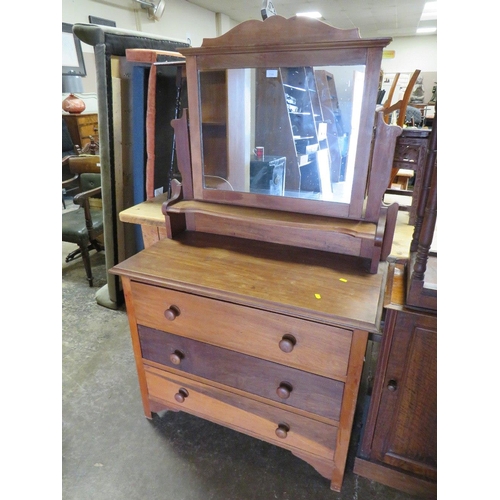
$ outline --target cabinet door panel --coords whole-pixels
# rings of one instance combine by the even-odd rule
[[[373,446],[373,458],[392,466],[418,474],[428,479],[436,480],[437,458],[436,430],[437,426],[437,340],[436,317],[399,312],[397,318],[390,348],[389,360],[383,381],[377,428],[374,435]]]

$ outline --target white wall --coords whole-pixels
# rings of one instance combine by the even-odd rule
[[[89,14],[114,21],[118,28],[133,30],[185,41],[190,40],[192,46],[200,46],[205,38],[212,38],[221,35],[236,25],[237,23],[223,14],[217,14],[197,6],[184,0],[168,0],[163,15],[159,21],[148,20],[146,11],[137,3],[132,0],[62,0],[62,21],[69,23],[87,23]],[[437,36],[433,35],[421,36],[395,38],[385,49],[395,51],[395,59],[382,59],[382,68],[385,73],[411,73],[418,68],[424,73],[437,73]],[[83,79],[84,92],[96,92],[93,47],[82,43],[88,76]],[[428,77],[429,83],[435,79],[433,75]]]
[[[237,24],[225,15],[217,14],[197,6],[184,0],[168,0],[162,18],[157,22],[149,20],[145,10],[137,3],[132,0],[62,0],[62,21],[69,23],[88,23],[88,16],[92,15],[115,21],[118,28],[134,30],[184,40],[190,38],[192,46],[200,46],[204,38],[211,38],[222,34]],[[382,68],[384,72],[411,72],[418,68],[425,72],[437,72],[437,36],[433,35],[405,37],[395,38],[386,49],[395,51],[395,59],[383,59]],[[92,48],[84,44],[83,52],[92,52]]]
[[[147,12],[137,3],[132,0],[62,0],[62,21],[70,23],[87,23],[89,14],[95,16],[115,21],[118,28],[133,30],[178,39],[184,41],[190,38],[192,46],[200,46],[204,38],[210,38],[218,36],[216,29],[218,24],[215,13],[199,7],[184,0],[167,0],[163,15],[159,21],[148,20]],[[85,45],[83,51],[90,52],[91,48]]]
[[[398,92],[393,98],[393,102],[402,97],[406,86],[406,82],[416,69],[421,69],[420,75],[423,79],[423,85],[425,93],[424,103],[431,99],[433,86],[437,83],[437,35],[424,35],[426,36],[404,37],[394,38],[392,42],[386,47],[386,50],[395,52],[395,57],[391,59],[382,59],[381,68],[385,75],[394,75],[394,73],[402,73],[399,82],[405,85],[400,85]]]
[[[220,35],[237,24],[225,15],[215,13],[199,7],[184,0],[168,0],[163,14],[159,21],[149,20],[146,11],[137,3],[132,0],[62,0],[62,21],[72,24],[79,23],[88,23],[88,16],[92,15],[116,22],[117,28],[143,32],[183,41],[189,41],[192,46],[200,46],[204,38],[212,38]],[[96,92],[94,50],[92,46],[82,43],[82,47],[88,77],[82,78],[84,92],[89,93]]]
[[[426,36],[404,37],[394,38],[392,42],[386,47],[386,50],[395,51],[395,57],[392,59],[382,59],[382,70],[386,73],[413,73],[414,69],[419,69],[423,72],[437,72],[437,35],[424,35]]]

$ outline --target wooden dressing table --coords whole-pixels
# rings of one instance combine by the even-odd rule
[[[218,39],[204,40],[201,48],[179,49],[186,57],[189,109],[174,123],[181,183],[172,182],[172,197],[163,203],[166,237],[111,269],[122,279],[145,416],[166,410],[184,411],[280,446],[306,461],[331,482],[331,489],[341,490],[368,334],[380,332],[388,269],[386,259],[394,231],[394,208],[382,205],[382,197],[389,180],[396,138],[402,129],[389,126],[374,116],[382,50],[391,39],[361,39],[357,30],[338,30],[313,19],[271,17],[263,21],[246,21]],[[286,159],[285,187],[265,193],[250,190],[250,170],[258,127],[267,126],[269,140],[283,145],[268,153]],[[307,68],[309,100],[301,109],[286,107],[282,76],[282,68]],[[315,71],[325,71],[335,80],[340,105],[327,115],[309,107],[315,100]],[[292,126],[298,112],[307,115],[309,135],[297,137]],[[274,106],[282,126],[276,128],[253,110]],[[263,100],[262,76],[280,99]],[[323,134],[341,112],[343,129],[335,128],[337,134]],[[330,174],[344,167],[345,181]],[[309,181],[301,185],[304,164],[308,169]],[[344,145],[345,156],[330,154]],[[346,129],[350,134],[339,139],[337,131]]]
[[[122,276],[145,414],[167,410],[182,410],[286,448],[309,463],[332,482],[332,488],[340,492],[368,333],[379,331],[382,302],[386,276],[386,264],[382,265],[377,275],[363,272],[353,257],[342,256],[332,267],[329,254],[317,251],[305,253],[299,248],[285,248],[272,244],[194,232],[186,232],[177,239],[165,239],[115,267],[113,271]]]

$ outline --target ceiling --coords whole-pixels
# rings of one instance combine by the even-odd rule
[[[278,15],[289,18],[299,12],[310,11],[319,11],[323,16],[322,20],[332,26],[343,29],[359,28],[361,37],[386,37],[415,36],[417,27],[437,26],[437,21],[420,21],[421,16],[426,0],[271,0]],[[240,22],[252,19],[261,19],[262,0],[187,0],[188,2],[217,13],[225,14],[235,21]]]

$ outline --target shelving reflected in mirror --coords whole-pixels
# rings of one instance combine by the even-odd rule
[[[343,65],[339,66],[325,66],[245,68],[206,70],[199,71],[203,188],[207,190],[221,190],[346,203],[350,204],[355,169],[365,78],[365,65]]]

